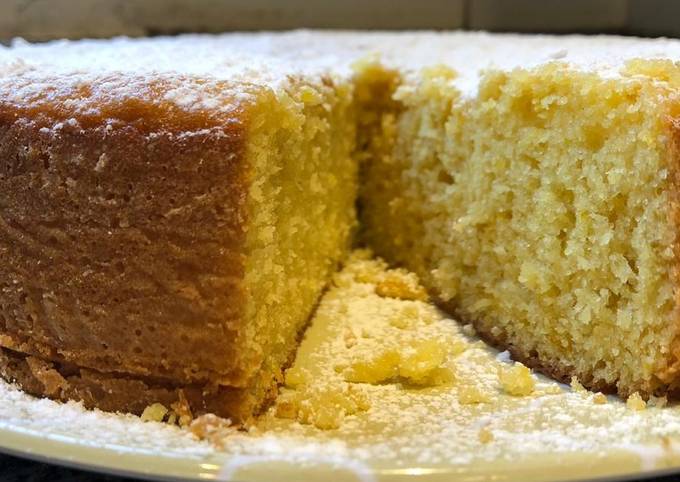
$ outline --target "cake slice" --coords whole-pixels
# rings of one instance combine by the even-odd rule
[[[617,391],[620,395],[673,393],[679,386],[680,353],[679,266],[680,66],[672,60],[680,58],[679,42],[599,37],[530,37],[471,34],[466,45],[452,37],[433,47],[437,62],[413,75],[405,75],[394,89],[394,104],[382,116],[361,187],[363,239],[386,259],[416,271],[442,307],[474,326],[481,335],[525,363],[565,381],[573,376],[592,389]]]
[[[282,73],[267,65],[248,71],[258,58],[231,69],[228,54],[212,59],[215,48],[210,38],[181,40],[89,42],[6,49],[0,84],[0,329],[0,373],[29,392],[58,399],[82,400],[87,407],[141,413],[148,404],[159,403],[196,414],[211,412],[245,423],[274,395],[282,370],[293,356],[299,336],[329,278],[348,251],[355,222],[356,164],[352,158],[355,135],[351,87],[326,75],[304,75],[291,68]]]

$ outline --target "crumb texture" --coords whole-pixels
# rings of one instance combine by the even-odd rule
[[[624,79],[611,79],[558,63],[507,72],[490,69],[481,78],[477,98],[465,98],[451,83],[460,74],[446,66],[427,68],[419,79],[401,84],[393,96],[402,103],[382,120],[381,141],[365,171],[362,198],[365,241],[390,261],[417,271],[439,302],[497,344],[508,348],[523,360],[563,379],[576,374],[584,385],[598,389],[614,387],[623,395],[672,390],[674,381],[668,370],[676,363],[673,352],[678,331],[676,296],[675,174],[677,161],[670,147],[674,135],[667,118],[673,112],[676,66],[641,61],[628,64]]]

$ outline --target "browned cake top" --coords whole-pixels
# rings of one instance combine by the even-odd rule
[[[230,130],[233,124],[240,121],[246,108],[261,88],[251,84],[168,74],[152,76],[111,73],[93,76],[84,76],[78,73],[64,74],[27,70],[0,77],[0,108],[16,117],[22,116],[35,119],[43,116],[57,122],[75,119],[84,129],[113,122],[122,122],[146,132],[165,130],[179,133],[219,127]]]

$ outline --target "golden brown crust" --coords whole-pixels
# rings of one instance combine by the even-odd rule
[[[182,387],[199,387],[197,393],[216,391],[216,384],[247,387],[260,364],[242,346],[246,297],[243,286],[248,170],[244,157],[245,113],[238,105],[222,110],[183,109],[165,99],[178,82],[110,77],[84,85],[76,79],[55,79],[58,89],[20,103],[14,94],[33,80],[20,77],[0,82],[0,256],[0,346],[28,355],[35,368],[27,371],[28,361],[12,364],[19,369],[7,371],[32,393],[83,400],[89,406],[139,412],[148,392],[165,399]],[[54,378],[41,389],[36,383],[36,358],[47,364],[77,367],[80,375],[67,377],[69,388],[59,388]],[[115,387],[128,392],[124,402],[96,387]],[[144,384],[145,377],[155,380],[153,387]],[[218,408],[217,413],[230,415],[228,408]],[[136,95],[128,97],[118,92],[122,89]]]
[[[667,390],[676,391],[680,390],[680,268],[680,118],[670,118],[668,122],[670,135],[669,146],[669,163],[670,197],[669,218],[672,225],[676,227],[676,241],[672,248],[677,263],[671,267],[671,276],[676,289],[674,294],[675,302],[675,313],[676,335],[670,345],[670,355],[664,366],[660,367],[657,375],[661,383],[667,386]]]
[[[16,384],[29,394],[48,397],[55,400],[66,401],[72,400],[82,402],[86,408],[97,408],[105,411],[141,414],[146,407],[154,403],[160,403],[169,408],[178,403],[187,403],[190,411],[195,416],[207,413],[215,413],[231,419],[235,424],[246,424],[274,398],[279,380],[271,379],[261,387],[261,391],[254,391],[248,388],[218,387],[208,384],[173,385],[161,380],[137,378],[119,374],[105,374],[93,370],[55,363],[2,348],[0,348],[0,376]]]

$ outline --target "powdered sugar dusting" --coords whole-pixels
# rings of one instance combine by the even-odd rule
[[[164,424],[155,424],[143,423],[138,417],[127,414],[114,414],[93,410],[85,410],[79,402],[58,403],[50,400],[30,397],[17,388],[5,382],[0,382],[0,431],[4,430],[32,435],[39,438],[47,438],[59,442],[72,443],[105,448],[121,452],[149,454],[164,454],[192,458],[200,458],[215,451],[210,445],[196,440],[189,432]]]
[[[32,398],[6,383],[0,384],[0,433],[23,433],[64,443],[104,447],[121,452],[155,454],[188,461],[210,460],[224,479],[240,475],[247,467],[287,464],[301,471],[306,465],[340,467],[367,482],[380,470],[429,470],[462,471],[505,464],[519,471],[533,460],[545,460],[542,475],[564,476],[567,465],[581,459],[602,467],[618,453],[627,454],[628,471],[680,465],[680,406],[633,410],[615,396],[596,403],[594,393],[570,388],[536,374],[534,391],[528,396],[512,396],[503,391],[498,378],[499,371],[511,367],[514,362],[465,332],[460,325],[424,301],[399,299],[377,295],[374,279],[386,266],[368,259],[365,251],[354,256],[324,298],[301,347],[294,368],[309,370],[317,387],[346,384],[341,367],[367,351],[406,342],[413,337],[434,337],[452,347],[446,362],[456,375],[450,384],[418,388],[397,379],[380,383],[349,383],[366,396],[370,403],[369,409],[345,416],[338,429],[324,430],[277,417],[275,406],[248,432],[227,431],[219,448],[197,439],[187,431],[159,423],[141,421],[138,417],[84,410],[77,402],[64,404]],[[472,386],[489,396],[485,401],[465,399],[465,393]],[[413,325],[406,327],[398,317],[407,312]],[[613,473],[624,469],[619,463],[606,469]],[[344,335],[352,329],[358,339]]]

